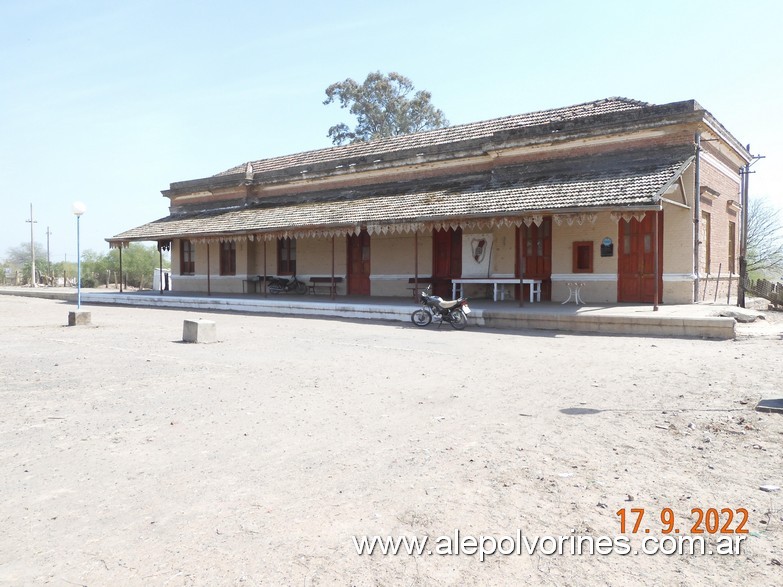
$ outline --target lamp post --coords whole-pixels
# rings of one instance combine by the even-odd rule
[[[77,219],[77,310],[79,310],[81,306],[81,299],[80,295],[81,283],[80,256],[80,217],[86,210],[86,206],[81,202],[78,201],[73,203],[72,210]]]

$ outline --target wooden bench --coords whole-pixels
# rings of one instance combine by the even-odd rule
[[[334,279],[330,276],[323,277],[319,276],[314,276],[309,279],[308,291],[314,295],[316,294],[316,289],[326,289],[328,294],[332,295],[336,295],[337,284],[342,283],[344,278],[335,276]]]
[[[261,276],[256,276],[254,277],[249,277],[243,280],[243,293],[251,293],[251,285],[252,287],[252,293],[258,293],[262,278]]]

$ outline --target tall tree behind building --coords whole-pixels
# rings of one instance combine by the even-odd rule
[[[747,242],[748,254],[748,275],[760,277],[766,276],[776,280],[783,278],[783,228],[781,224],[780,211],[773,206],[767,199],[752,199],[749,205]]]
[[[334,145],[363,142],[385,137],[408,134],[445,127],[449,124],[442,111],[432,105],[430,92],[422,90],[414,92],[413,81],[395,71],[385,75],[379,72],[369,73],[362,85],[350,78],[331,85],[325,90],[327,97],[323,104],[328,105],[335,101],[339,102],[341,108],[349,108],[351,114],[356,117],[357,123],[353,131],[346,123],[340,123],[330,128],[328,134]]]

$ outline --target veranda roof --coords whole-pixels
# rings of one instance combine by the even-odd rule
[[[439,184],[418,183],[377,185],[349,191],[333,191],[308,194],[305,201],[276,198],[254,205],[172,215],[129,230],[107,239],[111,243],[187,238],[195,240],[229,240],[237,238],[270,239],[282,236],[303,237],[355,233],[364,228],[374,232],[413,230],[431,226],[518,224],[540,214],[575,213],[593,210],[645,210],[659,205],[659,200],[669,186],[676,181],[694,158],[692,148],[676,148],[553,161],[502,169],[479,177],[441,179]]]

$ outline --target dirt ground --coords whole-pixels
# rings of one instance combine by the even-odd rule
[[[783,416],[753,411],[759,398],[783,398],[783,320],[772,312],[760,327],[740,325],[737,341],[719,341],[577,335],[524,331],[419,329],[411,325],[94,306],[91,326],[65,327],[69,305],[57,301],[0,296],[0,496],[0,583],[12,585],[587,585],[783,585],[783,492],[764,492],[760,486],[783,486]],[[369,536],[491,536],[618,536],[623,508],[632,526],[631,508],[645,508],[645,520],[636,534],[625,528],[634,548],[646,536],[663,538],[661,512],[670,509],[682,534],[689,534],[696,519],[693,508],[728,510],[749,512],[741,555],[496,554],[481,562],[478,555],[358,555],[352,537]],[[219,343],[181,344],[183,319],[214,319]],[[720,535],[705,535],[713,548]]]

